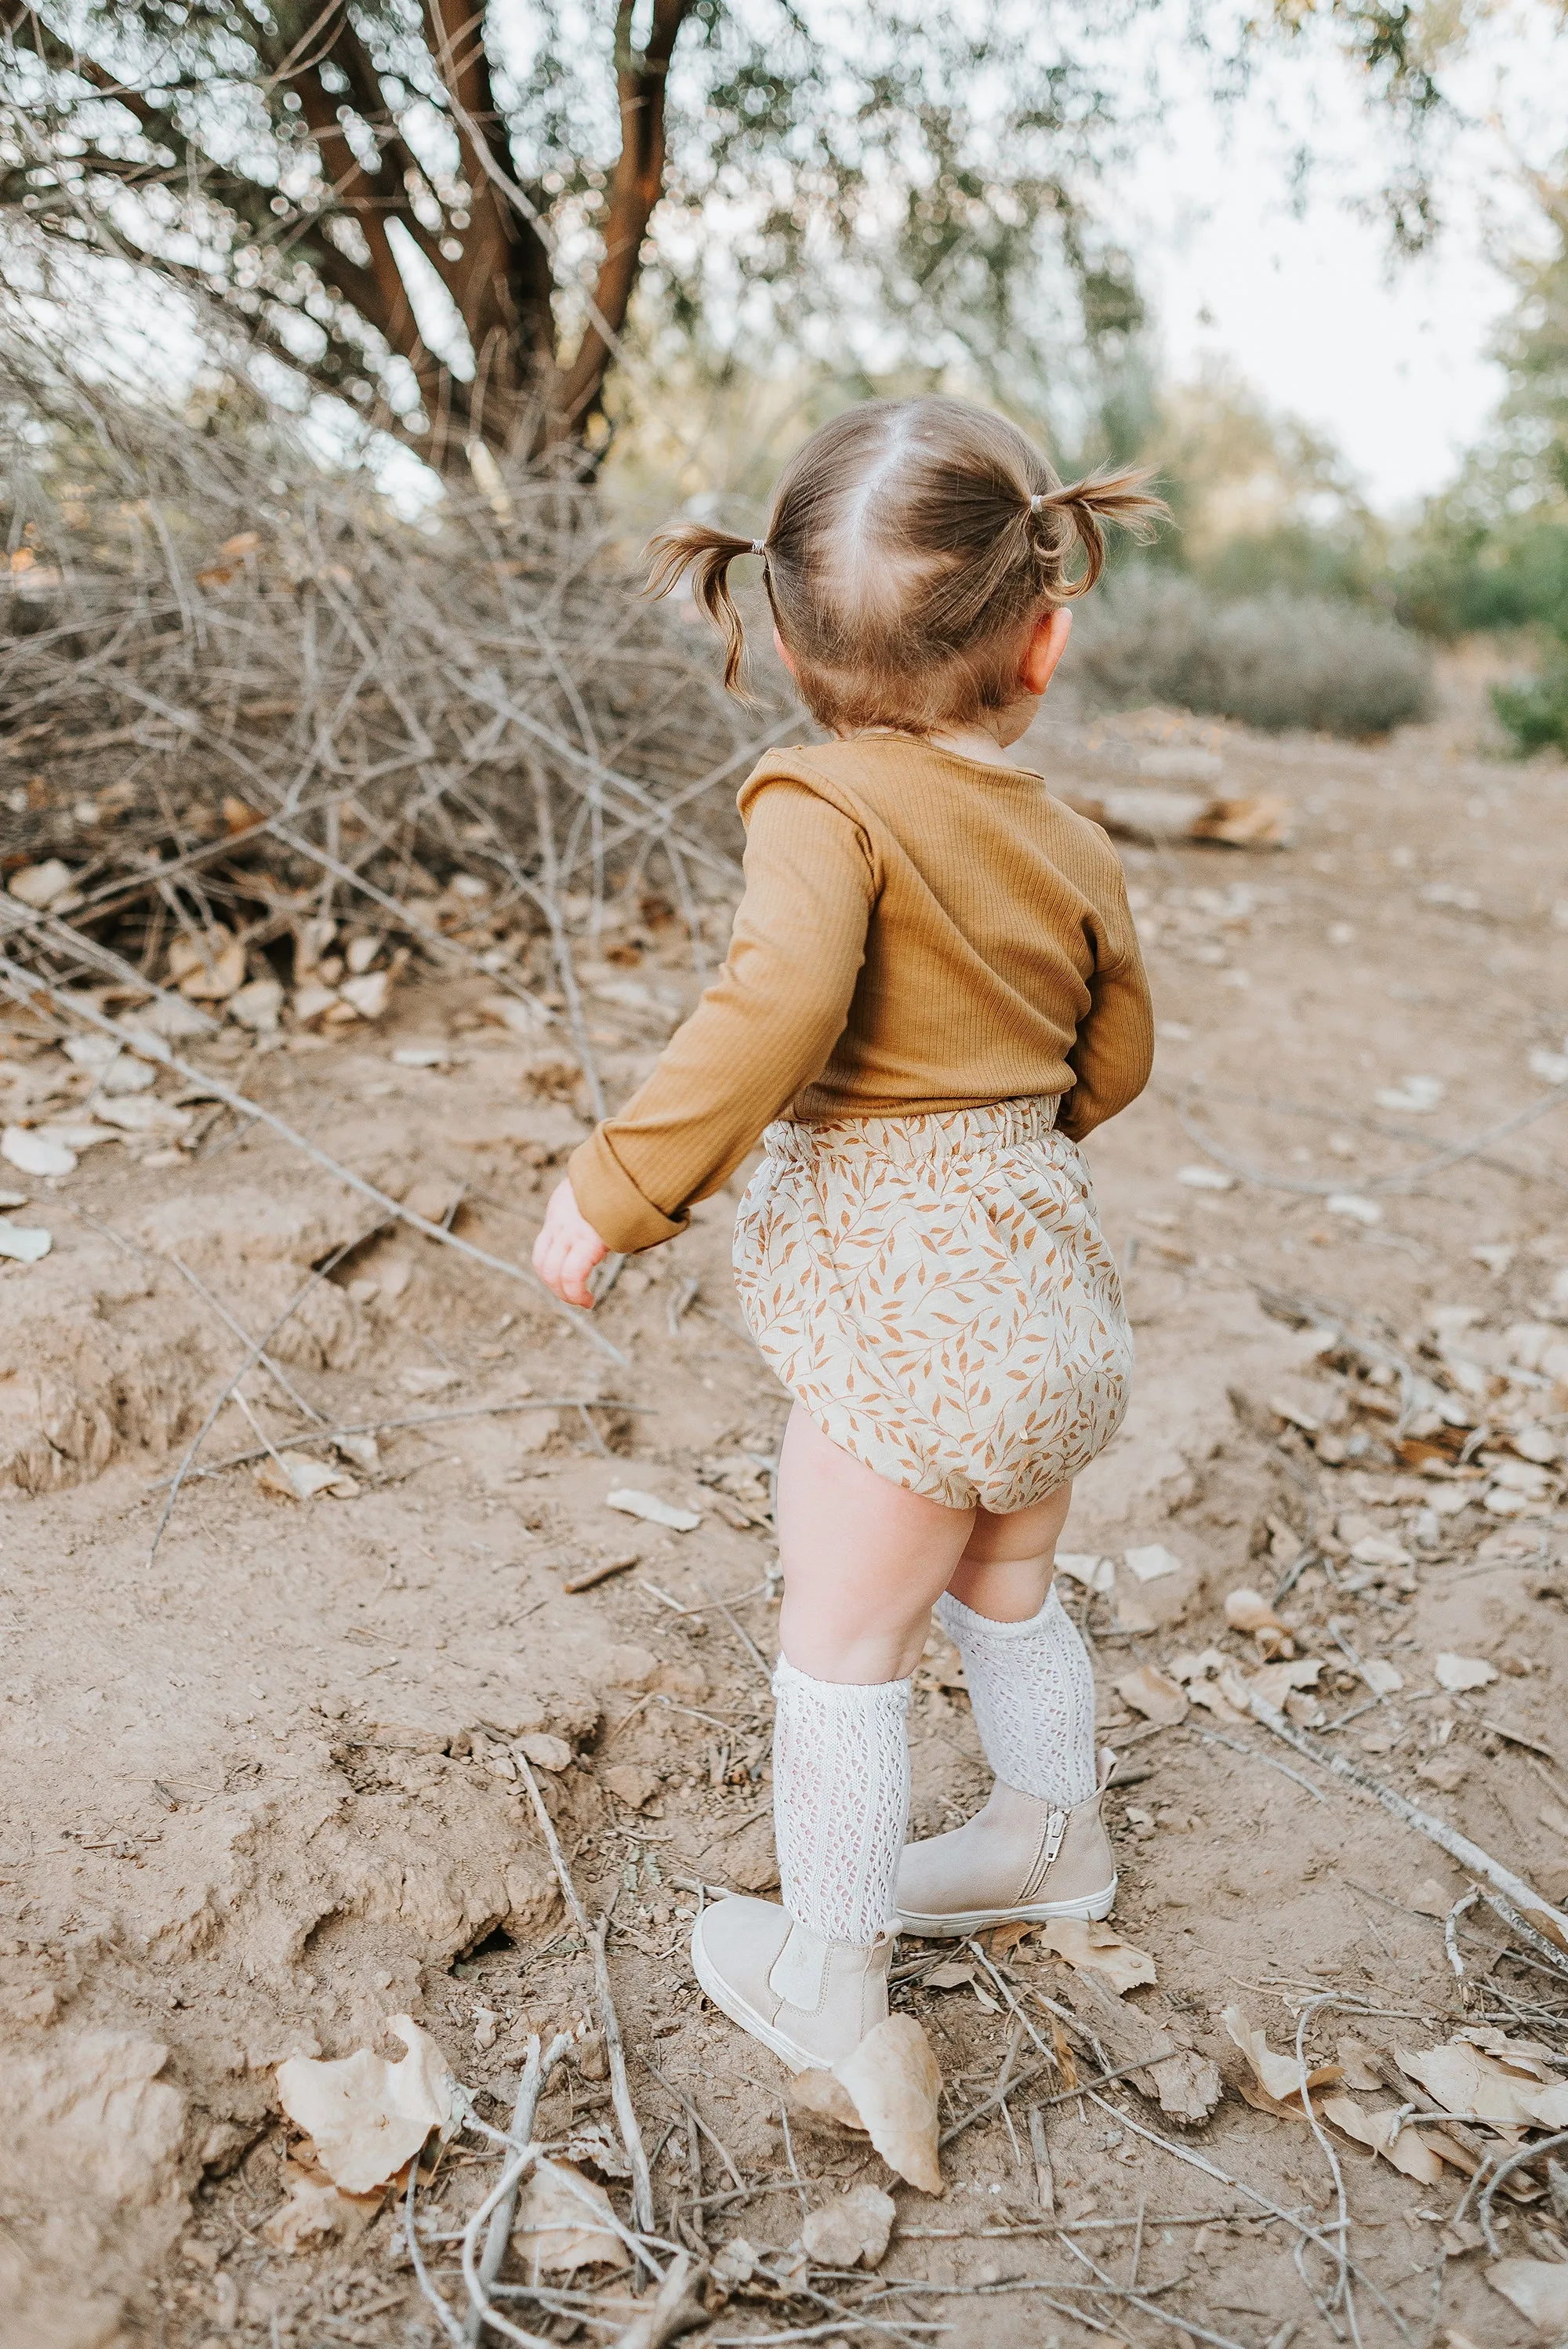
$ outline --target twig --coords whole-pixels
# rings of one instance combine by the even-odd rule
[[[698,1583],[751,1658],[770,1691],[772,1686],[772,1673],[758,1650],[726,1604],[702,1578],[696,1577]]]
[[[650,2306],[618,2335],[614,2349],[664,2349],[665,2344],[712,2322],[713,2313],[704,2306],[703,2292],[709,2272],[707,2262],[696,2262],[685,2251],[677,2251]]]
[[[634,1552],[602,1562],[592,1568],[562,1583],[562,1589],[566,1595],[577,1595],[591,1589],[606,1580],[625,1571],[640,1562],[638,1554]]]
[[[470,2349],[480,2342],[487,2320],[513,2339],[527,2339],[489,2307],[489,2289],[499,2273],[509,2245],[521,2177],[537,2152],[531,2141],[534,2119],[542,2092],[559,2061],[568,2053],[573,2043],[571,2033],[557,2033],[542,2055],[538,2034],[531,2035],[510,2135],[514,2153],[500,2180],[465,2228],[463,2237],[463,2270],[471,2304],[463,2324],[462,2338]],[[473,2257],[474,2244],[488,2216],[484,2250],[476,2265]]]
[[[1193,1733],[1202,1743],[1221,1746],[1251,1759],[1258,1760],[1289,1778],[1322,1805],[1327,1798],[1305,1778],[1284,1764],[1256,1748],[1212,1732],[1194,1729]]]
[[[413,1429],[479,1417],[567,1407],[610,1409],[618,1412],[654,1412],[658,1406],[598,1399],[559,1396],[528,1397],[490,1404],[455,1407],[435,1412],[375,1418],[289,1436],[289,1448],[301,1451],[332,1444],[346,1436]],[[226,1457],[193,1472],[198,1476],[215,1475],[263,1455],[258,1447]],[[164,1478],[149,1485],[148,1491],[160,1490],[170,1479]],[[363,1243],[349,1242],[346,1254]]]
[[[1534,1946],[1541,1946],[1568,1973],[1568,1916],[1553,1907],[1529,1885],[1480,1847],[1339,1754],[1323,1751],[1255,1691],[1249,1691],[1249,1704],[1255,1719],[1295,1750],[1378,1802],[1392,1814],[1432,1840],[1467,1872],[1482,1878],[1523,1916],[1512,1920],[1524,1927]]]
[[[521,1748],[515,1744],[510,1749],[541,1828],[569,1912],[593,1957],[595,1986],[601,2027],[604,2035],[614,2106],[633,2175],[633,2220],[639,2234],[651,2235],[655,2224],[652,2187],[646,2156],[629,2088],[619,2020],[610,1983],[605,1948],[609,1920],[607,1911],[595,1928],[591,1928],[531,1766]],[[652,2261],[655,2273],[664,2273]]]
[[[1464,1160],[1483,1155],[1501,1141],[1568,1102],[1568,1083],[1557,1086],[1519,1112],[1470,1139],[1442,1149],[1400,1173],[1363,1181],[1359,1188],[1367,1195],[1393,1193],[1409,1189],[1429,1176]],[[1326,1198],[1344,1189],[1344,1179],[1291,1177],[1251,1165],[1212,1141],[1192,1120],[1187,1104],[1197,1090],[1191,1086],[1172,1104],[1185,1133],[1205,1154],[1257,1186]]]

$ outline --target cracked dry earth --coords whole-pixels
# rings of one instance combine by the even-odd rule
[[[1115,1923],[1158,1975],[1124,1994],[1031,1940],[991,1953],[1031,2023],[1021,2044],[994,1978],[967,1954],[906,1944],[898,1996],[924,2023],[944,2071],[945,2126],[989,2096],[1009,2055],[1019,2093],[948,2144],[940,2200],[895,2181],[862,2140],[781,2116],[782,2073],[696,1992],[684,1949],[699,1888],[771,1885],[767,1677],[777,1595],[767,1472],[785,1406],[739,1328],[727,1267],[731,1195],[701,1207],[683,1242],[624,1268],[595,1320],[622,1360],[598,1353],[526,1288],[395,1228],[263,1129],[221,1119],[174,1164],[99,1149],[21,1216],[55,1235],[44,1262],[0,1267],[0,2335],[10,2349],[433,2344],[392,2204],[289,2251],[271,2236],[291,2143],[273,2085],[283,2056],[380,2045],[390,2015],[419,2020],[493,2125],[507,2119],[527,2037],[591,2014],[591,1963],[562,1912],[511,1754],[529,1740],[583,1897],[615,1903],[608,1952],[664,2228],[752,2246],[754,2272],[712,2316],[712,2338],[1309,2344],[1353,2336],[1326,2243],[1342,2172],[1361,2341],[1514,2344],[1546,2337],[1499,2292],[1460,2195],[1496,2136],[1458,2121],[1429,2181],[1261,2100],[1223,2010],[1291,2049],[1346,2060],[1363,2109],[1429,2108],[1401,2061],[1476,2026],[1563,2054],[1568,1982],[1481,1902],[1443,1927],[1470,1880],[1433,1843],[1277,1739],[1231,1701],[1284,1638],[1304,1661],[1292,1716],[1561,1901],[1568,1889],[1563,1440],[1568,1405],[1568,1112],[1547,1116],[1403,1190],[1375,1186],[1452,1140],[1485,1133],[1566,1078],[1564,770],[1482,761],[1456,720],[1372,748],[1257,739],[1153,716],[1049,742],[1065,785],[1125,775],[1150,744],[1217,750],[1229,790],[1277,792],[1294,809],[1295,843],[1277,854],[1127,847],[1162,1026],[1154,1084],[1089,1150],[1140,1348],[1127,1429],[1082,1482],[1065,1544],[1121,1775],[1107,1803],[1124,1885]],[[331,1152],[494,1254],[520,1263],[583,1106],[473,1010],[477,985],[406,986],[379,1030],[264,1052],[238,1037],[191,1050]],[[626,928],[583,973],[607,1089],[629,1089],[695,986],[671,937]],[[334,1455],[337,1486],[305,1503],[267,1490],[251,1462],[188,1482],[150,1563],[172,1466],[253,1337],[344,1247],[219,1418],[201,1456],[218,1463],[330,1423],[383,1431]],[[933,1640],[913,1709],[916,1830],[955,1824],[985,1784],[954,1655]],[[803,2212],[861,2178],[894,2189],[899,2223],[876,2278],[813,2271],[798,2248]],[[1493,2220],[1505,2259],[1563,2261],[1565,2199],[1540,2173]],[[591,2035],[545,2098],[539,2132],[558,2139],[610,2105]],[[462,2137],[425,2194],[434,2233],[461,2221],[495,2173],[478,2138]],[[1221,2095],[1207,2119],[1172,2115],[1130,2063],[1189,2050]],[[15,1099],[69,1088],[46,1031],[14,1014],[0,1047]],[[1349,1195],[1181,1181],[1205,1156],[1194,1128],[1238,1162]],[[606,1494],[627,1485],[702,1514],[685,1535],[611,1512]],[[1283,1584],[1280,1634],[1231,1629],[1226,1594]],[[583,2324],[507,2303],[553,2338],[605,2339],[626,2311]],[[1058,2224],[1043,2218],[1026,2116],[1040,2105]],[[687,2097],[732,2158],[694,2175]],[[1097,2044],[1116,2082],[1074,2098],[1034,2034],[1092,2087]],[[1123,1558],[1158,1544],[1181,1564],[1145,1583]],[[575,1596],[564,1582],[634,1551],[635,1565]],[[435,1039],[446,1066],[400,1067],[395,1049]],[[436,2283],[460,2302],[450,2246],[430,2242]]]

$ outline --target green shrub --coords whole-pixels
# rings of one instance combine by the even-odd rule
[[[1538,676],[1491,688],[1491,700],[1499,719],[1512,736],[1521,754],[1553,746],[1568,753],[1568,646],[1554,653]]]
[[[1431,706],[1431,663],[1427,648],[1392,618],[1343,600],[1276,592],[1228,604],[1216,603],[1188,579],[1128,567],[1088,603],[1076,629],[1070,672],[1081,698],[1093,708],[1126,708],[1156,701],[1222,715],[1270,731],[1303,729],[1361,738],[1428,716]]]

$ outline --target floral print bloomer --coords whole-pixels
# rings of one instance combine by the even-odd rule
[[[765,1157],[739,1205],[734,1259],[743,1315],[764,1359],[827,1435],[879,1475],[947,1506],[1009,1513],[1035,1503],[1075,1475],[1112,1440],[1126,1411],[1133,1347],[1114,1263],[1098,1224],[1087,1166],[1076,1144],[1054,1130],[1057,1100],[1047,1096],[962,1110],[806,1124],[779,1121],[764,1133]]]

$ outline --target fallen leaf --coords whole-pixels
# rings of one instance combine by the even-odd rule
[[[75,874],[61,859],[49,859],[36,864],[25,865],[12,874],[6,885],[9,895],[35,911],[67,910],[60,901],[74,895]]]
[[[1456,2219],[1449,2223],[1439,2235],[1438,2242],[1446,2256],[1451,2258],[1462,2256],[1483,2246],[1484,2237],[1480,2226],[1471,2220]],[[1451,2332],[1447,2337],[1451,2345],[1460,2339]]]
[[[857,2107],[849,2091],[830,2070],[809,2070],[791,2076],[786,2090],[786,2101],[792,2113],[832,2124],[861,2135],[867,2134]]]
[[[1212,1712],[1218,1720],[1239,1723],[1247,1722],[1252,1717],[1247,1708],[1233,1702],[1231,1694],[1217,1680],[1202,1677],[1192,1680],[1188,1686],[1188,1693],[1191,1702]],[[1240,1675],[1233,1672],[1228,1676],[1239,1685]]]
[[[937,2196],[944,2191],[937,2148],[937,2116],[942,2075],[923,2030],[910,2015],[899,2012],[873,2028],[849,2056],[832,2068],[836,2076],[848,2092],[876,2150],[893,2169],[923,2191]]]
[[[77,1164],[77,1154],[66,1144],[47,1139],[23,1126],[8,1125],[0,1133],[0,1155],[19,1171],[33,1175],[62,1175],[74,1171]]]
[[[344,978],[339,987],[339,996],[364,1019],[373,1021],[380,1019],[386,1010],[390,985],[390,975],[386,969]]]
[[[1174,1726],[1185,1719],[1189,1707],[1187,1693],[1177,1682],[1155,1667],[1146,1664],[1119,1679],[1115,1685],[1119,1695],[1126,1704],[1160,1726]]]
[[[1368,1534],[1361,1537],[1351,1545],[1350,1557],[1354,1562],[1369,1567],[1397,1569],[1408,1567],[1412,1563],[1411,1553],[1398,1540],[1381,1534]]]
[[[1471,2117],[1501,2127],[1563,2126],[1568,2114],[1568,2085],[1556,2082],[1545,2084],[1522,2076],[1475,2045],[1456,2038],[1427,2051],[1397,2050],[1397,2059],[1402,2070],[1423,2086],[1438,2107],[1457,2118]]]
[[[1321,2106],[1322,2115],[1346,2135],[1389,2161],[1396,2168],[1425,2184],[1440,2183],[1443,2165],[1436,2154],[1427,2146],[1414,2127],[1399,2126],[1398,2107],[1369,2114],[1347,2095],[1326,2099]]]
[[[453,2081],[438,2044],[407,2015],[397,2015],[386,2026],[407,2050],[403,2061],[392,2063],[362,2047],[338,2062],[293,2056],[277,2067],[278,2097],[285,2114],[313,2138],[322,2167],[336,2186],[349,2193],[366,2193],[387,2181],[421,2150],[433,2130],[449,2136],[455,2126]]]
[[[737,2236],[722,2246],[712,2260],[710,2272],[715,2282],[727,2290],[732,2290],[749,2282],[756,2272],[759,2262],[759,2253],[744,2236]]]
[[[215,924],[201,942],[181,933],[170,943],[167,966],[170,978],[187,999],[195,1002],[225,1000],[235,994],[245,982],[245,955],[243,947],[223,924]]]
[[[290,2184],[287,2199],[263,2222],[261,2231],[265,2240],[286,2255],[296,2255],[317,2245],[321,2240],[340,2231],[347,2219],[354,2214],[354,2206],[331,2184],[320,2185],[297,2177]]]
[[[1110,1592],[1114,1586],[1115,1575],[1114,1561],[1109,1557],[1089,1554],[1064,1554],[1057,1552],[1055,1561],[1056,1569],[1086,1588],[1103,1595]]]
[[[1498,1669],[1486,1660],[1463,1656],[1445,1651],[1437,1655],[1434,1675],[1440,1688],[1451,1692],[1461,1692],[1486,1686],[1499,1678]]]
[[[103,1123],[123,1133],[177,1134],[188,1131],[193,1121],[193,1113],[144,1092],[120,1097],[100,1098],[93,1112]]]
[[[1320,1660],[1305,1658],[1262,1666],[1245,1678],[1243,1690],[1256,1692],[1277,1710],[1293,1691],[1315,1688],[1322,1668]],[[1222,1687],[1225,1686],[1225,1676],[1222,1676]],[[1227,1686],[1224,1693],[1232,1693]]]
[[[1240,1587],[1227,1595],[1224,1604],[1225,1619],[1232,1628],[1271,1638],[1284,1643],[1284,1652],[1291,1653],[1289,1631],[1270,1604],[1256,1591]]]
[[[1140,1985],[1157,1982],[1156,1963],[1150,1955],[1128,1942],[1107,1924],[1071,1919],[1055,1919],[1046,1924],[1041,1934],[1042,1942],[1082,1975],[1104,1977],[1119,1996]]]
[[[1368,1227],[1382,1222],[1383,1209],[1375,1201],[1355,1193],[1336,1193],[1327,1196],[1324,1202],[1326,1211],[1331,1215],[1357,1222]]]
[[[604,2178],[629,2179],[633,2175],[631,2163],[604,2122],[593,2122],[574,2132],[562,2148],[565,2159],[574,2164],[589,2161]]]
[[[449,1063],[450,1052],[447,1045],[438,1044],[413,1044],[397,1048],[391,1053],[390,1058],[394,1065],[413,1070],[428,1070],[445,1067]]]
[[[568,2161],[541,2161],[523,2185],[517,2207],[516,2240],[519,2250],[535,2272],[570,2273],[588,2265],[624,2267],[630,2263],[630,2252],[608,2221],[614,2214],[604,2189]]]
[[[923,1977],[925,1987],[944,1990],[972,1986],[977,1981],[974,1963],[956,1960],[946,1960]]]
[[[632,1488],[618,1488],[606,1495],[606,1506],[620,1512],[677,1532],[688,1532],[697,1528],[702,1521],[700,1513],[669,1504],[653,1495]]]
[[[1207,2119],[1220,2102],[1224,2088],[1221,2074],[1212,2060],[1191,2050],[1182,2050],[1149,2066],[1147,2076],[1153,2085],[1161,2110],[1182,2124],[1193,2127]]]
[[[51,1234],[45,1228],[18,1226],[0,1216],[0,1257],[26,1264],[35,1263],[49,1253],[52,1244]]]
[[[241,1025],[258,1034],[272,1034],[279,1028],[285,989],[278,980],[263,978],[242,986],[227,1000],[228,1015]]]
[[[381,1464],[378,1443],[375,1435],[367,1432],[343,1433],[335,1438],[335,1447],[342,1456],[366,1474],[376,1472]]]
[[[1227,1192],[1235,1187],[1237,1178],[1214,1166],[1193,1163],[1178,1169],[1176,1178],[1181,1185],[1193,1189],[1214,1192]]]
[[[872,2183],[855,2186],[839,2199],[809,2214],[802,2224],[801,2238],[810,2260],[821,2266],[837,2269],[876,2268],[885,2255],[897,2213],[892,2199]]]
[[[1492,2024],[1463,2027],[1452,2035],[1457,2039],[1478,2046],[1512,2070],[1544,2085],[1557,2085],[1560,2075],[1553,2067],[1557,2059],[1553,2050],[1541,2043],[1513,2037]]]
[[[1387,1695],[1401,1690],[1404,1685],[1403,1675],[1389,1661],[1374,1657],[1364,1660],[1361,1667],[1363,1679],[1369,1689],[1377,1695]]]
[[[1156,1544],[1130,1548],[1123,1553],[1125,1565],[1139,1581],[1144,1583],[1182,1571],[1184,1562],[1165,1546]]]
[[[325,1492],[339,1497],[355,1497],[359,1488],[341,1467],[293,1450],[275,1455],[269,1454],[256,1468],[256,1480],[263,1488],[279,1497],[305,1502]]]
[[[1568,2326],[1568,2263],[1520,2258],[1501,2261],[1485,2271],[1487,2282],[1542,2332],[1556,2335]]]
[[[1294,2118],[1305,2118],[1301,2097],[1302,2070],[1294,2052],[1286,2055],[1271,2050],[1264,2029],[1251,2024],[1238,2005],[1225,2007],[1222,2018],[1229,2036],[1244,2055],[1256,2083],[1274,2106],[1285,2108]],[[1338,2064],[1307,2068],[1305,2084],[1309,2089],[1337,2083],[1341,2075]]]
[[[62,1049],[74,1064],[88,1071],[101,1093],[115,1094],[145,1091],[156,1084],[157,1068],[124,1050],[116,1039],[94,1032],[67,1038]]]
[[[1356,2036],[1347,2034],[1338,2041],[1337,2054],[1343,2079],[1347,2088],[1363,2093],[1378,2091],[1385,2085],[1373,2062],[1374,2051]]]

